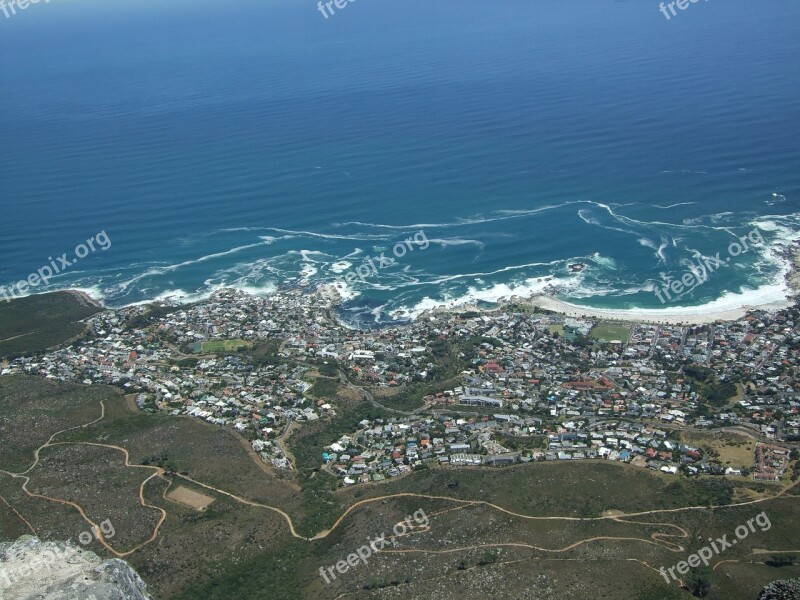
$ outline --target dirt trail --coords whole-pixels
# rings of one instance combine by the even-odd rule
[[[18,512],[15,508],[11,506],[5,498],[0,494],[0,498],[7,507],[15,513],[18,518],[26,524],[33,534],[35,536],[39,536],[35,530],[28,520]]]
[[[35,450],[33,464],[23,473],[0,472],[14,478],[25,479],[21,489],[30,496],[44,499],[74,507],[98,534],[98,541],[110,552],[119,557],[128,556],[157,539],[159,531],[168,514],[163,508],[147,503],[144,497],[144,487],[152,478],[159,477],[171,483],[164,468],[145,465],[131,464],[128,450],[116,445],[87,442],[53,442],[54,438],[64,432],[80,428],[85,428],[103,419],[105,415],[105,404],[100,400],[101,416],[89,423],[68,428],[53,434],[46,443]],[[139,486],[139,502],[144,507],[160,511],[161,516],[149,539],[129,550],[122,552],[115,549],[104,539],[99,526],[90,519],[80,505],[71,501],[30,492],[27,488],[30,478],[26,475],[38,465],[41,451],[53,445],[88,445],[112,449],[124,453],[126,468],[149,469],[155,471]],[[201,482],[186,475],[171,472],[171,475],[203,488],[228,497],[244,505],[266,509],[277,513],[285,520],[290,533],[294,538],[311,541],[327,538],[354,511],[363,505],[398,498],[417,498],[452,502],[460,505],[433,513],[434,515],[475,506],[482,505],[517,518],[540,521],[559,521],[584,522],[608,520],[644,526],[653,526],[677,529],[681,534],[653,532],[649,538],[631,537],[595,536],[576,541],[562,548],[546,548],[524,543],[490,543],[445,550],[410,549],[400,550],[380,550],[387,553],[420,553],[443,554],[480,548],[503,547],[519,547],[550,553],[563,553],[582,545],[596,541],[634,541],[658,546],[673,552],[685,552],[685,547],[667,538],[687,539],[690,535],[683,527],[669,523],[631,521],[630,518],[648,515],[673,513],[696,510],[711,510],[752,505],[776,499],[785,495],[796,486],[790,484],[773,497],[715,507],[694,506],[671,509],[658,509],[629,513],[614,511],[598,517],[535,516],[518,513],[489,502],[480,500],[466,500],[449,496],[422,494],[406,492],[368,498],[354,503],[339,517],[329,529],[321,531],[312,537],[306,537],[297,533],[291,516],[280,508],[247,499],[217,487]],[[0,497],[33,531],[33,527],[4,498]],[[641,563],[651,569],[658,570],[638,559],[628,559]],[[761,550],[751,554],[762,554],[773,551]],[[714,568],[725,562],[740,562],[731,560],[718,562]],[[414,535],[420,531],[413,531],[405,535]]]
[[[0,470],[1,473],[16,479],[24,479],[21,489],[30,497],[39,498],[74,507],[82,517],[92,528],[99,542],[110,552],[119,557],[128,556],[156,539],[160,528],[168,515],[164,509],[147,503],[144,497],[144,487],[152,479],[157,476],[162,476],[165,472],[163,468],[143,465],[131,464],[128,450],[119,446],[86,442],[53,442],[54,438],[65,432],[81,428],[86,428],[93,424],[98,422],[105,417],[105,406],[104,401],[100,400],[101,414],[97,419],[85,424],[63,429],[51,435],[47,442],[34,451],[34,462],[29,468],[20,473],[16,473]],[[161,516],[149,539],[130,550],[123,552],[118,551],[108,544],[104,537],[99,525],[90,519],[82,506],[72,501],[32,492],[26,488],[31,480],[27,475],[39,464],[41,452],[46,448],[61,445],[80,445],[78,444],[109,448],[122,452],[125,458],[125,466],[129,468],[142,468],[156,471],[142,482],[139,489],[139,499],[141,506],[161,511]],[[3,498],[4,502],[34,531],[30,523]]]

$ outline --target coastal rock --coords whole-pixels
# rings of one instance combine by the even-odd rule
[[[34,536],[24,536],[12,543],[0,543],[0,600],[152,600],[145,584],[129,564],[119,559],[103,560],[91,551],[83,550],[68,542],[44,542]]]
[[[343,299],[339,290],[334,284],[322,284],[318,287],[318,291],[326,303],[330,306],[337,305],[341,303]]]

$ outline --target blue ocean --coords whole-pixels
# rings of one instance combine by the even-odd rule
[[[170,297],[193,302],[224,286],[266,294],[280,286],[335,284],[345,300],[343,312],[356,323],[381,323],[412,317],[425,308],[546,292],[574,304],[618,310],[696,308],[700,311],[771,302],[786,298],[787,251],[800,234],[800,8],[796,0],[697,2],[667,18],[654,0],[491,0],[359,0],[325,12],[312,0],[210,2],[206,0],[52,0],[0,15],[0,199],[0,284],[10,286],[102,231],[112,244],[85,255],[31,292],[80,287],[112,307]],[[661,302],[655,292],[708,256],[725,262],[701,284]],[[755,230],[763,242],[731,257],[730,244]],[[363,276],[379,256],[391,257]]]

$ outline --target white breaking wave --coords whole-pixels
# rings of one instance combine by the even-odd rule
[[[692,205],[699,204],[696,202],[680,202],[678,203],[677,203],[665,206],[655,205],[648,205],[655,208],[664,209],[668,209],[673,208],[679,206]]]
[[[426,310],[442,307],[451,308],[467,305],[474,304],[480,301],[490,303],[497,303],[500,299],[515,297],[525,297],[544,292],[551,287],[569,283],[569,280],[549,277],[531,278],[519,284],[498,283],[483,289],[470,286],[467,292],[458,297],[450,297],[446,295],[441,299],[435,299],[427,296],[411,307],[401,307],[389,313],[395,318],[405,316],[417,317]]]
[[[670,241],[664,238],[662,238],[660,245],[656,246],[655,242],[652,241],[646,238],[641,238],[637,241],[643,246],[651,248],[655,251],[654,255],[658,258],[660,263],[665,263],[667,262],[664,250],[670,246]],[[676,243],[672,240],[673,245]]]
[[[482,251],[486,245],[484,243],[478,240],[454,238],[447,238],[441,239],[437,238],[433,238],[428,240],[432,244],[436,244],[442,247],[473,245],[479,247]]]
[[[597,252],[596,252],[591,256],[591,260],[600,266],[612,270],[617,270],[617,265],[613,258],[608,257],[604,257]]]
[[[372,240],[389,240],[391,236],[385,235],[370,234],[356,235],[348,235],[328,234],[306,231],[295,231],[276,228],[267,228],[267,229],[281,233],[290,234],[296,236],[303,236],[319,238],[323,239],[342,240],[369,241]]]
[[[588,224],[593,225],[601,225],[600,221],[594,217],[586,216],[590,214],[590,210],[586,209],[580,209],[577,214],[582,220]]]
[[[262,242],[235,247],[229,250],[211,254],[179,263],[162,267],[152,267],[146,271],[130,279],[119,284],[121,290],[127,289],[130,285],[147,277],[152,276],[162,275],[173,272],[184,267],[209,261],[218,258],[235,254],[247,249],[253,248],[270,244],[271,242],[260,241]]]
[[[460,218],[455,221],[442,223],[419,223],[404,225],[395,225],[354,221],[333,224],[337,226],[345,226],[354,225],[358,226],[398,230],[430,229],[473,225],[506,220],[522,218],[543,212],[577,204],[598,204],[590,200],[576,200],[553,205],[548,205],[533,209],[498,210],[488,216],[480,215],[475,215],[471,217]]]

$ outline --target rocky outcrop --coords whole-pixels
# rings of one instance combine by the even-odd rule
[[[757,600],[796,600],[800,599],[800,579],[792,579],[790,580],[779,580],[771,583],[764,587]]]
[[[119,559],[103,560],[93,553],[66,542],[44,542],[33,536],[23,536],[13,543],[0,543],[0,600],[153,600],[147,590],[146,585],[128,563]]]

